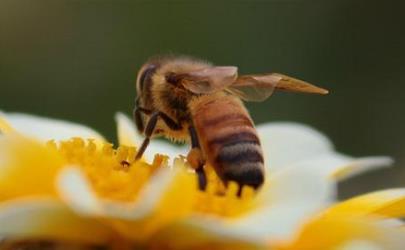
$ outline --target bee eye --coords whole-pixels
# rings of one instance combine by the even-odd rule
[[[176,85],[179,81],[179,80],[175,73],[168,73],[166,76],[166,81],[171,84]]]
[[[149,82],[153,74],[156,70],[156,65],[152,64],[151,64],[143,71],[140,77],[140,82],[139,80],[140,86],[141,91],[143,89],[146,82]]]

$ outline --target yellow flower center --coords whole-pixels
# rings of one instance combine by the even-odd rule
[[[87,142],[80,138],[74,138],[68,141],[63,141],[57,146],[55,142],[51,141],[46,144],[51,147],[56,148],[65,159],[67,164],[79,167],[86,175],[94,190],[99,197],[119,201],[131,201],[135,200],[140,189],[145,185],[156,168],[147,164],[142,161],[133,162],[135,154],[135,148],[122,146],[117,149],[113,149],[113,145],[105,143],[99,150],[93,140],[88,140]],[[162,157],[158,157],[154,165],[156,166],[161,164]]]
[[[156,155],[152,164],[149,164],[143,161],[134,161],[136,153],[135,147],[121,146],[116,149],[110,144],[106,143],[101,146],[97,146],[93,140],[89,140],[85,141],[80,138],[73,138],[70,140],[60,142],[58,146],[54,141],[47,142],[47,146],[57,150],[65,159],[67,164],[77,166],[84,172],[97,195],[101,198],[123,202],[132,202],[137,200],[139,191],[148,184],[155,172],[159,169],[164,167],[168,167],[168,157],[161,155]],[[184,189],[192,189],[193,199],[191,210],[196,213],[230,217],[237,216],[251,209],[254,205],[254,190],[249,187],[244,187],[240,198],[237,194],[239,188],[236,183],[230,182],[226,188],[218,178],[212,169],[207,165],[207,176],[208,182],[206,191],[199,191],[197,185],[197,177],[183,158],[179,158],[174,161],[174,167],[179,168],[186,174],[187,178],[192,178],[196,181],[189,182],[195,185],[184,187]]]

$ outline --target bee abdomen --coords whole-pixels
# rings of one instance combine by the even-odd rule
[[[229,143],[224,143],[220,149],[216,153],[214,164],[218,166],[220,176],[225,180],[230,180],[235,181],[241,185],[249,185],[255,187],[259,187],[264,181],[263,171],[264,165],[264,161],[262,151],[258,139],[251,139],[253,138],[257,138],[254,134],[250,137],[241,138],[240,134],[232,134],[227,136],[229,137]],[[235,140],[235,138],[240,138],[240,140]]]
[[[235,144],[231,146],[224,146],[219,152],[216,158],[216,162],[223,164],[240,164],[258,162],[263,163],[263,157],[261,151],[259,147],[249,143],[240,142],[239,144]]]
[[[264,182],[264,163],[262,151],[258,137],[252,121],[248,113],[241,102],[236,98],[229,96],[221,96],[221,98],[215,98],[214,100],[210,98],[202,99],[198,104],[193,106],[193,121],[204,153],[208,161],[214,168],[219,177],[226,183],[228,181],[234,181],[241,185],[249,185],[254,187],[258,187]]]

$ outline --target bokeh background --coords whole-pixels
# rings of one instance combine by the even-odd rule
[[[237,65],[242,73],[277,71],[295,76],[330,89],[332,94],[325,97],[278,93],[264,103],[247,104],[256,123],[272,121],[294,121],[308,124],[327,134],[333,141],[339,151],[355,156],[372,155],[390,155],[396,158],[395,167],[366,174],[344,182],[340,187],[340,197],[348,197],[360,193],[377,189],[405,185],[405,60],[405,2],[392,0],[380,1],[341,0],[327,1],[299,0],[250,1],[110,1],[43,1],[0,0],[0,109],[7,111],[17,111],[81,122],[97,129],[114,141],[115,128],[113,117],[117,110],[131,114],[135,93],[134,84],[137,70],[148,57],[157,54],[174,53],[194,55],[224,65]]]

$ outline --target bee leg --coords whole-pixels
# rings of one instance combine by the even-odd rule
[[[160,115],[159,112],[154,112],[151,116],[146,127],[144,132],[146,137],[143,142],[141,146],[136,155],[135,160],[137,160],[141,158],[148,145],[149,144],[151,135],[152,135],[157,123],[159,115]]]
[[[167,126],[172,130],[181,130],[182,128],[181,124],[178,123],[171,118],[166,114],[162,112],[159,113],[159,114],[162,119]]]
[[[142,118],[142,113],[149,115],[152,114],[152,111],[148,109],[143,108],[138,106],[138,100],[136,100],[135,109],[134,107],[133,114],[133,118],[135,122],[137,128],[140,133],[143,133],[144,131],[144,124]]]
[[[144,124],[141,116],[141,112],[139,108],[137,106],[133,111],[133,118],[135,122],[137,128],[140,133],[143,133],[144,129]]]
[[[239,185],[237,195],[239,198],[242,196],[242,191],[244,186],[240,184]]]
[[[197,168],[196,171],[198,177],[199,189],[204,191],[206,189],[207,181],[206,175],[204,170],[202,165],[201,167]]]
[[[206,175],[204,169],[205,161],[202,155],[197,135],[195,130],[194,127],[190,126],[189,131],[191,139],[192,148],[187,156],[187,159],[190,164],[195,170],[198,177],[199,189],[201,190],[205,190],[207,184],[207,180]]]
[[[135,108],[140,111],[139,112],[149,115],[153,113],[152,110],[147,109],[140,107]]]

